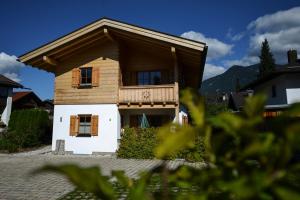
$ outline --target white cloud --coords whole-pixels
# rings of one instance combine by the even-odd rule
[[[291,9],[270,14],[260,17],[253,21],[247,26],[248,30],[253,32],[253,34],[250,38],[249,49],[250,55],[259,55],[260,50],[262,41],[266,38],[269,42],[271,50],[275,57],[277,63],[286,63],[287,61],[286,52],[290,49],[296,49],[299,53],[300,49],[300,7],[296,7]]]
[[[208,52],[207,59],[210,60],[220,58],[230,54],[232,51],[233,45],[229,44],[227,44],[217,39],[213,38],[209,38],[204,35],[201,33],[193,31],[189,31],[184,33],[180,36],[182,37],[198,41],[203,42],[205,42],[208,46]]]
[[[299,27],[300,25],[300,7],[295,7],[288,10],[283,11],[279,11],[275,13],[262,16],[251,22],[247,27],[248,30],[253,30],[253,29],[257,32],[275,32],[291,28],[292,27]]]
[[[20,69],[25,66],[24,64],[18,61],[17,62],[17,57],[13,55],[11,56],[3,52],[1,52],[0,55],[0,74],[2,74],[7,77],[17,82],[20,82],[21,80],[19,76]]]
[[[205,65],[203,77],[203,80],[206,80],[207,79],[223,73],[227,70],[224,67],[211,64],[206,63],[208,64]]]
[[[237,33],[238,34],[233,34],[233,30],[230,28],[227,33],[226,36],[226,37],[235,42],[240,40],[245,36],[245,32]]]
[[[249,56],[245,56],[240,59],[232,60],[228,60],[224,61],[224,63],[226,67],[230,67],[234,65],[245,66],[247,66],[258,63],[259,62],[259,58],[256,56],[251,56],[247,55]]]

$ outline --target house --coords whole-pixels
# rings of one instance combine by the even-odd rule
[[[12,100],[13,88],[22,88],[24,87],[20,84],[0,74],[0,112],[1,116],[0,127],[2,128],[8,125],[10,117],[12,104]]]
[[[200,88],[207,51],[207,45],[203,43],[171,35],[110,19],[103,18],[42,46],[19,57],[20,61],[26,64],[55,74],[54,117],[52,151],[67,152],[78,154],[114,153],[118,147],[118,140],[121,136],[120,131],[123,126],[138,126],[142,115],[146,115],[151,126],[159,126],[168,121],[174,121],[180,123],[186,121],[187,114],[179,102],[179,90],[189,87],[196,89]]]
[[[235,112],[239,112],[243,110],[243,107],[245,103],[245,99],[248,97],[253,95],[253,91],[251,90],[247,90],[245,91],[231,92],[229,95],[228,104],[228,108]]]
[[[53,116],[53,110],[54,108],[53,101],[48,99],[43,101],[32,91],[19,91],[13,93],[12,102],[12,110],[26,109],[30,109],[37,108],[42,109],[48,112],[50,120]]]
[[[32,91],[23,91],[19,92],[15,92],[13,93],[12,102],[12,109],[15,110],[24,109],[39,108],[43,106],[43,103],[41,99]]]
[[[281,110],[286,109],[290,104],[300,102],[300,62],[297,56],[297,50],[290,50],[287,52],[288,60],[288,64],[281,68],[275,71],[270,73],[263,77],[251,83],[243,88],[249,89],[253,89],[255,93],[263,93],[267,94],[267,102],[265,108],[266,109],[265,116],[275,116],[279,114]]]

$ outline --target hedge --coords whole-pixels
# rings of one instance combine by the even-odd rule
[[[17,151],[22,148],[25,148],[38,146],[45,142],[44,139],[48,137],[50,124],[49,119],[48,113],[46,111],[37,109],[28,109],[24,110],[19,110],[13,111],[11,115],[7,132],[1,136],[0,141],[0,150],[8,150],[9,152],[13,152]]]
[[[122,134],[120,143],[119,148],[117,152],[117,158],[142,159],[154,159],[154,152],[153,154],[154,148],[158,145],[157,134],[158,128],[131,128],[127,127]],[[195,142],[196,146],[192,149],[187,149],[178,153],[178,154],[168,159],[174,159],[178,158],[180,159],[184,159],[188,161],[202,161],[202,155],[204,151],[203,143],[202,138],[198,137]]]

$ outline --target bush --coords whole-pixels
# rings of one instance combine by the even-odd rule
[[[37,109],[29,109],[25,110],[21,110],[13,111],[11,115],[7,133],[4,134],[0,139],[0,148],[3,150],[8,150],[9,152],[13,152],[17,151],[21,148],[33,147],[41,145],[43,141],[43,139],[47,136],[49,128],[49,120],[48,113],[45,111]]]
[[[119,148],[116,155],[120,158],[143,159],[152,159],[155,157],[154,150],[159,143],[157,136],[158,128],[132,128],[126,127],[122,135],[121,142]],[[174,159],[178,158],[181,159],[185,159],[188,161],[202,161],[202,155],[204,150],[203,142],[200,136],[195,139],[195,146],[191,148],[183,150],[165,159]]]
[[[157,129],[155,128],[125,128],[124,131],[119,148],[117,152],[117,156],[120,158],[124,158],[145,159],[150,159],[154,158],[154,156],[153,151],[157,141],[156,142],[156,137]]]

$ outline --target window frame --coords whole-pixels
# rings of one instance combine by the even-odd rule
[[[76,137],[91,137],[92,135],[91,131],[92,127],[92,114],[79,114],[78,117],[79,118],[78,123],[78,133]],[[84,125],[85,128],[84,129],[85,131],[84,132],[80,132],[81,128],[82,125],[81,124],[82,122],[81,121],[82,118],[85,118],[85,122],[82,123],[87,123],[86,122],[86,119],[89,118],[89,125]],[[89,127],[89,132],[86,132],[86,127]]]
[[[80,80],[79,87],[82,88],[88,88],[92,87],[92,85],[93,79],[92,81],[93,75],[93,67],[81,67],[79,68],[80,72]],[[85,70],[86,76],[84,77],[82,76],[83,70]],[[90,70],[90,77],[88,77],[88,70]],[[83,83],[83,80],[84,78],[86,83]],[[86,80],[90,79],[90,82],[89,82]]]

